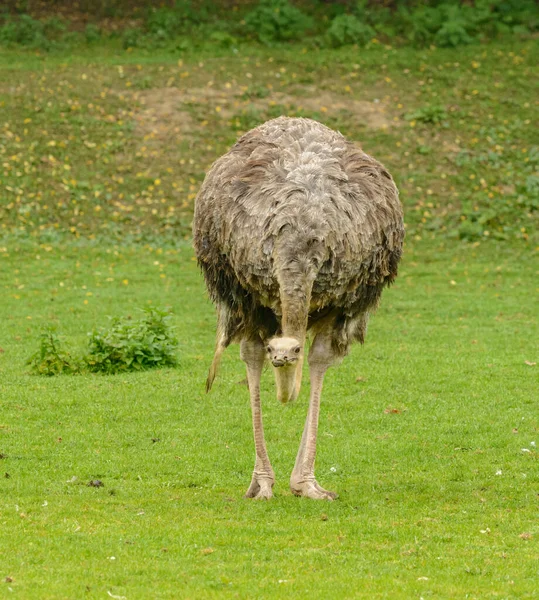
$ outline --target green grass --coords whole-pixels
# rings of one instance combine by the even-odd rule
[[[331,504],[298,499],[287,488],[306,411],[306,389],[296,404],[286,408],[277,403],[270,371],[263,376],[263,397],[267,441],[277,475],[276,498],[268,503],[243,500],[254,461],[247,389],[237,383],[245,376],[236,348],[229,351],[214,390],[207,397],[202,389],[212,350],[214,319],[188,246],[161,252],[141,247],[107,251],[88,245],[59,247],[47,252],[15,247],[2,258],[3,317],[2,322],[0,452],[3,477],[1,509],[2,575],[15,579],[9,586],[22,598],[106,597],[107,591],[130,598],[294,596],[418,597],[533,598],[537,593],[537,487],[539,480],[536,450],[530,442],[538,441],[537,386],[536,355],[538,331],[533,319],[534,265],[530,254],[467,248],[449,251],[431,243],[408,249],[397,286],[386,292],[382,308],[372,321],[367,342],[328,375],[324,391],[317,471],[321,483],[340,492],[339,500]],[[34,348],[40,325],[54,321],[75,347],[85,344],[85,333],[111,315],[129,314],[152,301],[172,306],[181,343],[180,368],[118,376],[67,376],[46,378],[27,375],[24,361]],[[97,478],[105,484],[98,488],[86,485]]]
[[[36,56],[7,51],[0,55],[0,107],[2,158],[0,178],[4,199],[0,208],[0,232],[35,237],[45,242],[56,239],[59,231],[83,237],[150,239],[157,234],[176,238],[188,235],[194,196],[210,164],[229,147],[241,133],[270,118],[283,114],[311,116],[341,130],[390,167],[401,190],[411,236],[452,236],[476,242],[490,238],[537,241],[539,147],[533,124],[537,119],[537,87],[533,75],[539,56],[536,41],[508,41],[449,50],[435,48],[422,51],[378,45],[369,49],[318,50],[285,47],[269,51],[256,46],[183,54],[170,50],[120,52],[112,46],[97,47],[93,52]]]
[[[107,45],[85,53],[38,55],[7,51],[0,55],[0,470],[0,596],[29,599],[86,598],[314,597],[403,598],[536,598],[539,594],[538,466],[537,359],[537,288],[536,213],[532,194],[519,191],[535,170],[533,121],[537,111],[531,67],[538,61],[536,43],[508,42],[450,50],[373,49],[305,52],[300,48],[246,49],[179,55],[169,51],[120,53]],[[194,195],[208,165],[246,129],[280,112],[315,116],[346,133],[388,166],[401,188],[408,224],[407,246],[397,285],[385,292],[379,312],[371,321],[366,343],[328,373],[323,393],[317,472],[320,484],[340,494],[333,504],[292,497],[287,486],[307,410],[308,383],[294,406],[279,406],[269,370],[263,376],[263,404],[267,443],[276,475],[275,498],[268,503],[244,500],[254,460],[248,396],[237,347],[229,349],[211,395],[204,395],[204,381],[213,351],[215,319],[191,253],[188,230]],[[87,332],[107,324],[106,316],[138,315],[137,308],[171,306],[179,342],[179,367],[124,375],[31,376],[25,361],[37,349],[40,329],[53,323],[76,354],[87,348]],[[384,127],[368,127],[369,111],[381,104]],[[151,134],[152,118],[179,131]],[[168,102],[168,112],[159,112],[160,99]]]

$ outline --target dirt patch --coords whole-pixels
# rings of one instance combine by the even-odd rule
[[[372,102],[364,100],[358,100],[348,97],[341,96],[328,92],[323,92],[315,97],[310,97],[306,99],[306,106],[311,110],[316,110],[315,105],[326,108],[328,112],[335,111],[346,111],[350,113],[360,122],[366,127],[372,129],[385,129],[395,124],[387,113],[387,106],[381,101],[376,101]],[[324,109],[318,108],[319,111]]]
[[[302,88],[302,95],[293,95],[275,91],[262,98],[247,98],[240,90],[220,89],[208,86],[203,88],[194,88],[183,90],[173,87],[159,88],[137,92],[133,97],[140,105],[140,109],[135,116],[136,130],[139,134],[147,139],[164,140],[173,134],[189,138],[197,128],[197,124],[188,110],[188,105],[196,105],[199,113],[201,108],[210,115],[228,119],[250,107],[263,111],[272,106],[281,105],[309,113],[316,113],[321,116],[344,112],[366,127],[372,129],[385,129],[396,124],[388,113],[386,105],[381,101],[372,102],[339,95],[328,91]]]
[[[318,113],[322,115],[346,112],[352,115],[358,121],[366,127],[372,129],[385,129],[393,124],[386,112],[386,108],[382,102],[370,102],[342,96],[326,91],[320,92],[316,91],[312,96],[293,96],[277,92],[265,99],[253,101],[253,105],[261,106],[273,104],[293,105],[299,110]]]
[[[134,99],[140,103],[140,110],[135,114],[136,132],[145,138],[160,140],[164,140],[172,135],[187,136],[194,130],[195,124],[190,114],[185,110],[186,94],[177,88],[158,88],[134,94]]]

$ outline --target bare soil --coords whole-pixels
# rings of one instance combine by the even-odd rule
[[[218,114],[221,118],[229,119],[249,107],[263,111],[274,105],[279,105],[309,112],[326,113],[346,112],[370,129],[385,129],[396,124],[383,101],[373,102],[351,98],[328,91],[318,91],[303,87],[302,94],[307,90],[307,95],[292,95],[274,91],[264,98],[244,99],[241,91],[207,86],[199,88],[181,89],[174,87],[167,87],[135,92],[133,98],[139,105],[139,109],[135,116],[136,130],[142,137],[156,139],[165,139],[172,133],[188,136],[195,130],[196,125],[187,105],[207,106],[208,115]]]

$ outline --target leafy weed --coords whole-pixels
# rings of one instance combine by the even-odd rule
[[[138,371],[161,366],[173,366],[177,364],[176,352],[178,343],[169,326],[170,314],[163,310],[153,308],[143,309],[143,316],[138,320],[133,320],[129,317],[119,318],[112,318],[110,328],[95,330],[89,334],[89,349],[84,361],[90,371],[110,374],[129,371]]]
[[[33,374],[49,376],[64,374],[75,374],[80,372],[80,362],[67,351],[63,349],[63,340],[57,335],[55,327],[49,325],[40,335],[40,341],[39,350],[28,359],[27,363],[31,368]]]

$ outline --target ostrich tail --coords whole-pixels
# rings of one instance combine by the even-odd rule
[[[216,347],[215,353],[208,374],[205,387],[206,393],[209,393],[212,387],[214,381],[217,375],[218,370],[221,359],[222,354],[226,347],[222,343],[218,343]]]
[[[211,389],[214,381],[216,377],[223,352],[230,343],[231,340],[230,313],[225,304],[218,304],[217,309],[217,330],[215,350],[214,355],[208,374],[205,387],[207,394]]]

